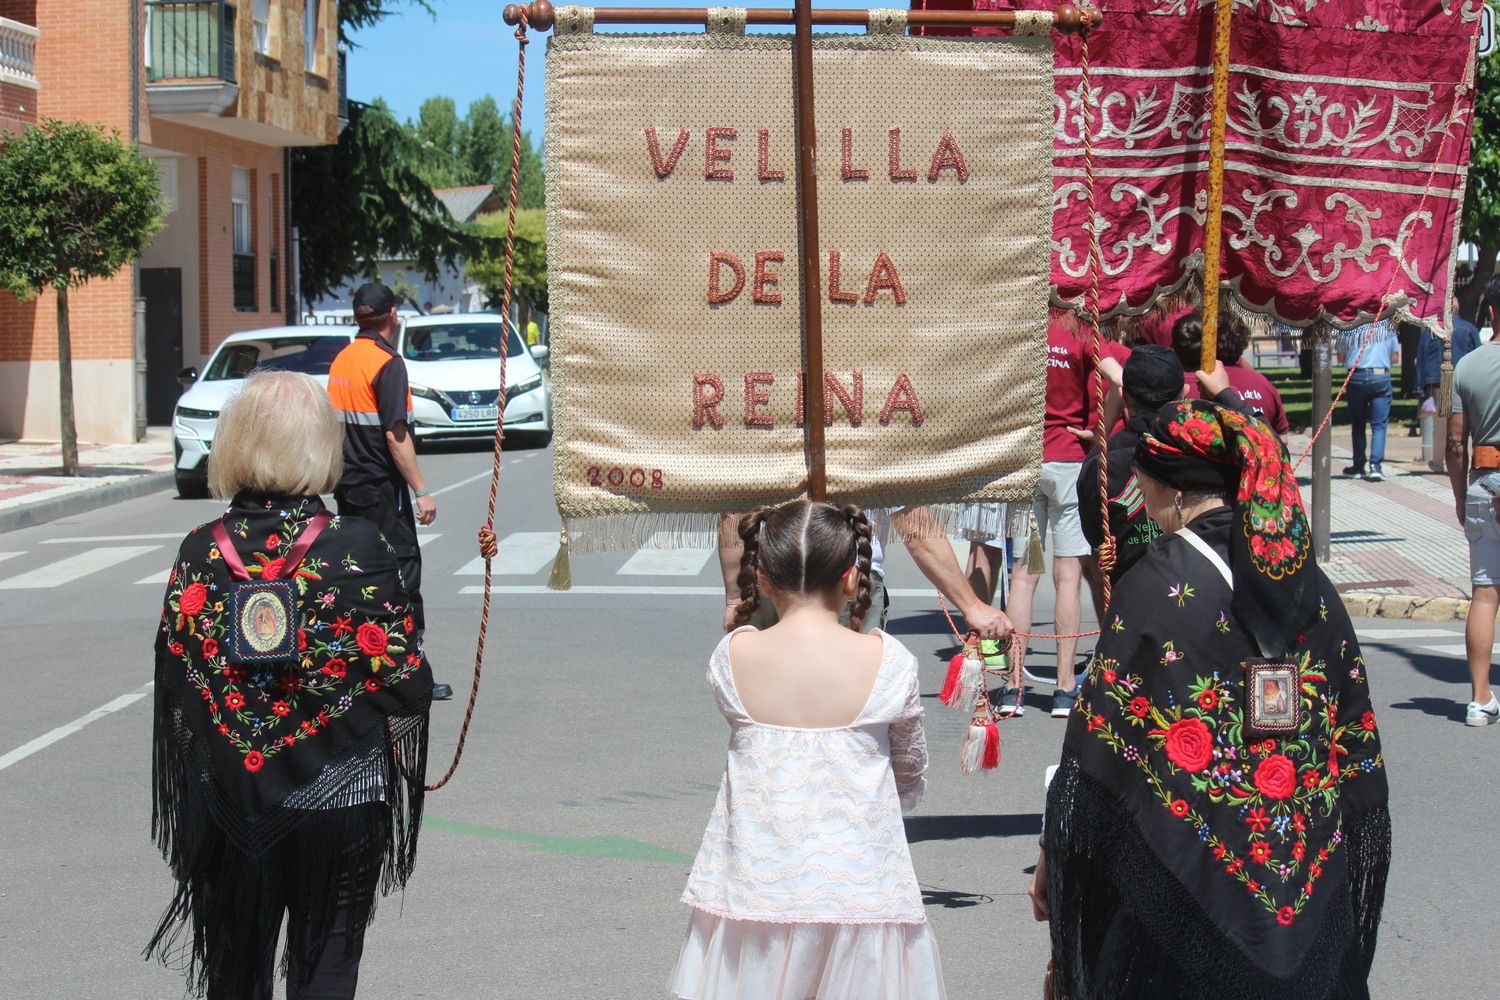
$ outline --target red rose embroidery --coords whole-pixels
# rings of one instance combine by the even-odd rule
[[[180,598],[179,607],[181,613],[186,616],[191,617],[199,613],[206,604],[207,596],[206,587],[200,582],[195,582],[185,588]]]
[[[262,574],[263,579],[270,580],[279,579],[284,565],[284,560],[279,558],[269,561],[263,568]]]
[[[1376,719],[1373,711],[1366,711],[1361,718],[1361,727],[1367,731],[1373,731],[1377,729]]]
[[[169,652],[175,656],[180,656],[185,652],[183,644],[176,641],[174,641],[169,644]]]
[[[1292,907],[1288,906],[1284,906],[1278,910],[1277,915],[1278,923],[1282,926],[1289,926],[1294,922],[1296,914]]]
[[[1268,756],[1257,766],[1254,776],[1254,782],[1258,790],[1268,798],[1279,800],[1287,798],[1293,794],[1296,782],[1296,769],[1291,760],[1280,753]]]
[[[218,651],[218,643],[214,638],[210,637],[203,638],[202,648],[203,654],[207,657],[212,657],[217,655]]]
[[[365,682],[365,687],[367,691],[376,692],[381,689],[381,682],[376,678],[368,678]]]
[[[307,650],[307,640],[305,632],[299,629],[297,634],[298,648],[299,652]]]
[[[1211,711],[1215,709],[1217,705],[1217,693],[1212,689],[1202,692],[1198,699],[1198,703],[1201,709],[1205,711]]]
[[[244,704],[244,697],[238,693],[231,693],[224,695],[224,704],[228,709],[237,711],[242,708]]]
[[[1105,683],[1110,684],[1115,684],[1117,677],[1116,673],[1113,669],[1107,668],[1102,671],[1102,678]]]
[[[1144,718],[1149,713],[1150,707],[1148,700],[1143,697],[1137,696],[1128,704],[1128,709],[1132,714],[1138,718]]]
[[[330,660],[322,669],[323,673],[338,679],[346,677],[347,667],[346,661],[340,658],[335,658]]]
[[[1209,765],[1212,755],[1213,738],[1207,726],[1198,718],[1186,718],[1173,723],[1166,734],[1166,750],[1170,761],[1187,772],[1197,772]]]
[[[281,544],[280,534],[272,533],[266,537],[265,544],[266,549],[270,550],[274,550],[279,548]]]
[[[366,623],[359,626],[355,636],[357,645],[367,656],[376,657],[384,655],[388,644],[388,638],[384,630],[379,626],[373,623]]]
[[[407,633],[411,633],[415,626],[414,617],[410,615],[406,615],[403,621],[403,628]]]
[[[1187,816],[1190,810],[1190,806],[1185,800],[1177,799],[1172,802],[1170,806],[1170,810],[1174,816],[1181,818]]]
[[[263,767],[264,761],[263,755],[258,751],[252,751],[246,754],[243,762],[246,770],[253,773],[257,772]]]

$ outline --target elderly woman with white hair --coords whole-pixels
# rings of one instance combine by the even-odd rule
[[[328,514],[318,495],[333,489],[341,466],[341,428],[324,390],[307,375],[267,371],[253,375],[223,410],[209,466],[209,489],[230,504],[223,516],[188,533],[173,564],[156,641],[152,831],[176,881],[176,892],[146,952],[185,966],[190,988],[215,1000],[270,1000],[275,980],[277,939],[285,919],[287,998],[354,997],[365,929],[373,914],[377,890],[403,887],[413,868],[423,800],[432,677],[414,629],[395,556],[372,522]]]

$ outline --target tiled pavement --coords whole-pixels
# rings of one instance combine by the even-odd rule
[[[1455,520],[1447,476],[1433,473],[1421,459],[1419,438],[1408,437],[1404,427],[1394,426],[1388,440],[1384,483],[1371,483],[1338,475],[1350,460],[1348,428],[1334,428],[1331,524],[1331,558],[1324,567],[1354,609],[1370,614],[1412,615],[1412,602],[1394,602],[1395,612],[1381,611],[1381,598],[1408,596],[1417,603],[1437,599],[1430,609],[1435,617],[1462,616],[1468,595],[1467,544]],[[145,441],[129,445],[80,445],[81,476],[71,479],[60,477],[57,444],[0,442],[0,531],[9,530],[170,487],[172,462],[169,429],[152,427]],[[1311,505],[1310,459],[1301,467],[1305,502]],[[1289,443],[1294,458],[1307,447],[1306,436],[1294,436]],[[1357,595],[1371,595],[1371,600],[1357,601]],[[1439,615],[1439,605],[1450,610]]]

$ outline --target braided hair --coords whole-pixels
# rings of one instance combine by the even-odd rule
[[[856,506],[836,507],[827,503],[798,500],[773,508],[763,508],[741,518],[738,529],[744,549],[737,581],[741,595],[735,617],[736,626],[748,623],[760,604],[761,597],[756,581],[757,571],[765,573],[773,588],[790,593],[819,593],[834,588],[852,565],[858,570],[857,591],[850,608],[850,627],[859,631],[872,604],[872,530],[867,516]]]

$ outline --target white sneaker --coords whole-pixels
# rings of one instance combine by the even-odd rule
[[[1476,702],[1468,703],[1465,721],[1466,725],[1476,727],[1483,726],[1500,721],[1500,700],[1492,693],[1488,703],[1482,706]]]

